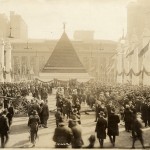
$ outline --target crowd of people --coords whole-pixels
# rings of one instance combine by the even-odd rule
[[[146,86],[121,85],[106,85],[95,82],[90,83],[81,84],[76,89],[67,89],[67,96],[62,96],[61,92],[57,94],[56,99],[57,97],[56,107],[57,105],[57,112],[55,113],[56,121],[56,127],[53,138],[57,148],[64,147],[66,148],[72,146],[72,148],[76,148],[87,147],[82,145],[84,144],[82,137],[82,132],[81,128],[82,124],[81,115],[81,104],[84,103],[88,104],[91,109],[95,110],[95,123],[96,121],[95,131],[101,147],[102,149],[104,146],[104,140],[107,134],[113,147],[115,147],[116,136],[119,136],[119,126],[120,120],[125,127],[125,131],[130,133],[133,140],[132,148],[135,148],[135,140],[139,139],[143,148],[145,148],[144,143],[142,131],[142,124],[139,120],[139,115],[145,126],[145,127],[149,127],[150,117],[150,87]],[[93,148],[95,141],[95,136],[91,135],[89,139],[90,144],[89,144],[88,148]]]
[[[29,126],[30,132],[30,138],[33,148],[35,145],[35,140],[38,135],[38,130],[40,127],[47,128],[47,122],[49,118],[48,97],[49,94],[52,94],[52,89],[57,87],[56,99],[56,110],[55,114],[56,122],[56,128],[54,132],[53,140],[56,144],[56,148],[66,148],[72,146],[72,148],[80,148],[84,147],[90,148],[94,148],[96,137],[99,141],[101,149],[106,145],[104,141],[108,135],[113,147],[115,148],[116,136],[119,136],[119,123],[122,122],[125,128],[125,131],[130,133],[132,137],[133,141],[132,149],[134,148],[135,140],[139,139],[144,149],[144,143],[142,131],[142,125],[137,116],[140,116],[143,122],[145,127],[150,127],[150,87],[146,86],[120,85],[110,85],[102,84],[96,81],[71,85],[67,84],[61,85],[61,88],[57,88],[61,84],[57,85],[46,83],[38,83],[33,81],[26,83],[8,83],[0,84],[0,125],[1,147],[5,147],[5,145],[8,141],[12,123],[15,112],[15,103],[19,104],[19,99],[22,98],[26,105],[26,112],[29,118],[27,125]],[[89,109],[95,112],[95,118],[92,120],[96,122],[95,127],[95,131],[96,135],[89,135],[89,145],[85,147],[82,134],[82,122],[81,118],[82,112],[88,114],[87,110],[82,110],[82,104],[88,105]],[[31,95],[32,99],[28,101],[27,97]]]
[[[35,145],[35,141],[36,139],[35,134],[37,137],[38,133],[38,129],[39,127],[48,128],[47,123],[49,116],[49,109],[47,104],[48,100],[48,94],[51,94],[52,85],[33,82],[28,82],[30,83],[5,83],[0,85],[0,129],[1,143],[1,147],[4,148],[7,143],[9,138],[9,134],[11,130],[12,121],[16,111],[15,106],[20,103],[20,99],[24,100],[22,101],[24,102],[20,104],[26,104],[26,110],[25,112],[27,116],[28,114],[29,119],[27,125],[29,126],[30,132],[30,138],[33,148]],[[31,99],[26,98],[30,95],[31,95]]]

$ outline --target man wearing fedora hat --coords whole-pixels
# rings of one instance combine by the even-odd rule
[[[97,134],[97,138],[99,139],[100,147],[103,148],[104,139],[106,139],[106,134],[107,122],[105,118],[104,119],[105,113],[102,111],[100,111],[98,120],[96,126],[95,131]]]

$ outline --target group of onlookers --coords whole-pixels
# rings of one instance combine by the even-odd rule
[[[102,149],[104,146],[104,140],[107,134],[113,147],[115,147],[116,136],[119,136],[119,124],[125,125],[125,131],[131,133],[132,141],[133,141],[132,148],[134,148],[135,142],[138,138],[139,139],[144,149],[144,143],[142,131],[142,122],[144,123],[146,127],[150,126],[150,118],[149,120],[150,112],[150,88],[145,86],[117,85],[117,86],[97,84],[96,82],[88,84],[83,84],[77,87],[76,88],[76,92],[74,92],[74,89],[69,89],[69,95],[65,96],[57,95],[57,100],[56,104],[57,108],[57,111],[55,115],[56,119],[56,124],[57,126],[55,130],[53,139],[56,143],[56,147],[68,147],[72,146],[72,148],[79,148],[83,147],[83,140],[82,140],[82,144],[74,146],[73,142],[77,137],[73,135],[80,135],[78,139],[82,139],[81,121],[82,122],[80,115],[81,107],[81,103],[86,103],[91,109],[95,110],[95,118],[96,126],[95,131],[101,147]],[[95,141],[95,136],[91,135],[89,139],[90,143],[87,147],[93,148]],[[79,131],[75,129],[75,133],[70,126],[70,122],[73,122],[73,127],[75,123],[75,126],[80,127]],[[68,119],[68,123],[64,123],[65,115],[64,110],[67,111],[66,115]],[[68,133],[69,142],[65,142],[66,138],[62,136],[66,135],[64,133]],[[141,117],[142,121],[139,121],[139,116]],[[64,141],[59,141],[60,139],[64,139]],[[76,109],[75,113],[72,112]],[[62,135],[60,131],[63,132]],[[78,107],[75,105],[78,104]],[[64,131],[65,129],[68,131]]]

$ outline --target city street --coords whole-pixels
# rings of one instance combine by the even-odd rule
[[[26,148],[31,147],[31,145],[29,141],[29,129],[27,126],[28,117],[16,117],[14,119],[10,134],[10,139],[6,147],[13,148]],[[39,139],[37,139],[36,148],[54,148],[55,143],[54,143],[52,139],[56,125],[55,122],[54,113],[50,113],[50,117],[48,121],[48,128],[39,128]],[[94,122],[95,118],[94,112],[90,112],[89,115],[87,115],[83,113],[81,115],[81,121],[83,132],[84,147],[86,147],[88,144],[88,138],[91,134],[95,134],[95,125],[96,123]],[[116,143],[116,148],[130,148],[132,144],[132,142],[131,133],[126,132],[124,128],[124,126],[120,125],[120,134],[118,138],[117,136]],[[149,140],[150,128],[144,128],[143,130],[144,132],[145,146],[148,147],[150,142]],[[55,96],[53,95],[49,97],[49,107],[52,108],[50,109],[55,108]],[[112,148],[112,147],[108,138],[107,136],[107,138],[104,142],[104,147],[107,148]],[[135,145],[136,148],[141,147],[140,143],[138,140]],[[98,140],[96,140],[95,147],[98,148],[99,146]],[[53,104],[53,108],[52,106]]]

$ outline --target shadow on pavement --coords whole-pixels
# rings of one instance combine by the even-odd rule
[[[27,133],[29,129],[28,128],[27,123],[24,124],[12,125],[11,130],[11,135],[18,134]]]
[[[19,148],[28,147],[30,144],[29,140],[22,140],[24,141],[20,141],[14,144],[12,147],[18,147]]]

